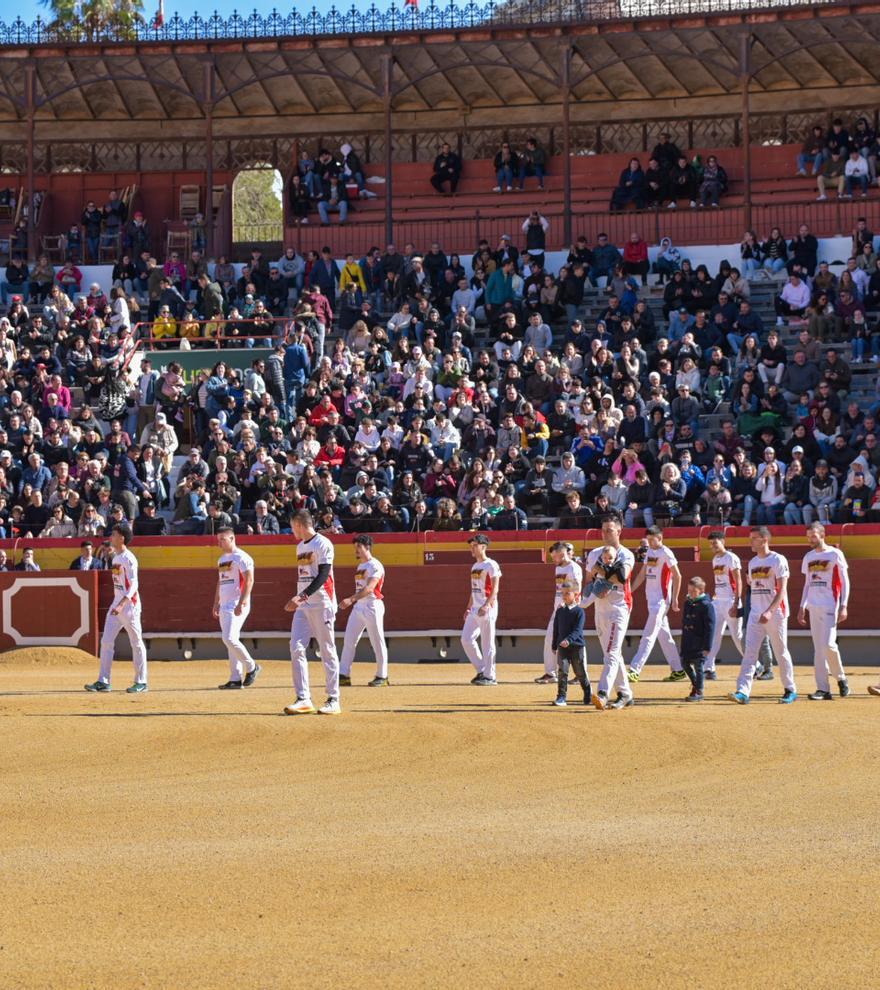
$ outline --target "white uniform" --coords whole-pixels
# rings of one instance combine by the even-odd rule
[[[495,659],[496,655],[495,633],[498,613],[497,600],[482,617],[478,611],[488,600],[491,593],[493,580],[501,577],[501,569],[496,561],[488,558],[482,562],[473,562],[471,569],[471,605],[464,623],[461,640],[466,655],[478,673],[490,679],[496,679]]]
[[[319,533],[310,539],[300,542],[297,547],[297,593],[302,594],[318,575],[318,569],[321,564],[330,564],[330,573],[322,586],[312,593],[306,603],[297,607],[292,620],[290,645],[294,686],[298,698],[311,699],[306,650],[312,638],[316,639],[325,671],[326,692],[329,699],[339,699],[339,662],[334,639],[334,628],[337,605],[333,573],[334,547],[331,541]]]
[[[837,642],[837,618],[839,608],[847,606],[850,588],[846,558],[838,548],[828,547],[823,551],[811,550],[803,557],[802,567],[805,583],[800,606],[809,611],[809,619],[814,647],[814,665],[817,689],[829,692],[829,669],[838,681],[846,678]]]
[[[627,631],[632,607],[632,596],[629,577],[624,586],[615,584],[603,598],[595,600],[595,618],[596,630],[603,656],[603,669],[597,690],[608,698],[611,687],[615,687],[625,699],[633,696],[627,676],[622,651],[623,641]],[[616,560],[624,562],[629,576],[636,561],[633,555],[626,547],[619,547]],[[598,546],[589,553],[585,569],[589,575],[606,548]]]
[[[384,633],[385,605],[382,592],[385,574],[384,566],[375,557],[367,561],[358,563],[355,575],[355,584],[356,592],[360,592],[373,579],[378,578],[378,582],[372,593],[366,598],[356,601],[351,610],[346,627],[339,672],[349,676],[357,645],[364,631],[367,631],[377,662],[377,677],[388,678],[388,653]]]
[[[759,621],[778,591],[781,581],[789,576],[789,567],[787,559],[773,550],[765,557],[754,556],[749,563],[749,581],[751,589],[751,607],[745,635],[744,654],[737,683],[737,691],[749,697],[762,643],[765,637],[769,639],[778,660],[780,672],[785,689],[796,691],[792,659],[787,644],[787,627],[789,611],[787,595],[770,615],[766,624]]]
[[[673,572],[677,565],[675,554],[667,547],[662,545],[656,550],[649,548],[644,563],[646,574],[644,583],[648,612],[644,629],[637,651],[630,664],[632,671],[641,672],[654,646],[658,641],[665,658],[673,671],[682,671],[680,655],[672,635],[668,618],[672,598],[673,582]]]
[[[715,587],[713,598],[713,605],[715,616],[715,625],[712,645],[704,663],[704,672],[711,672],[715,670],[717,656],[720,649],[725,628],[729,630],[731,638],[738,651],[743,655],[742,628],[742,616],[731,618],[729,613],[733,607],[739,609],[741,604],[736,597],[735,573],[741,570],[741,562],[738,556],[726,549],[724,552],[713,557],[712,564]]]
[[[251,673],[255,668],[255,662],[241,641],[241,631],[250,611],[250,604],[236,616],[235,611],[243,594],[248,574],[254,574],[254,560],[246,553],[237,547],[233,552],[222,555],[218,562],[219,620],[223,643],[227,649],[230,667],[230,681],[242,681],[244,672]]]
[[[556,652],[552,650],[553,629],[555,612],[563,603],[563,590],[566,585],[575,586],[579,591],[583,585],[583,571],[579,563],[573,560],[555,568],[555,584],[553,608],[545,635],[544,646],[544,658],[545,674],[555,674],[557,667]]]
[[[106,617],[100,647],[100,673],[99,680],[109,685],[114,654],[115,642],[120,631],[125,630],[130,640],[136,683],[147,683],[147,660],[141,625],[141,602],[139,594],[137,557],[126,547],[122,552],[115,554],[111,562],[111,570],[114,592],[114,597]],[[120,604],[124,598],[128,599],[116,615],[111,614]]]

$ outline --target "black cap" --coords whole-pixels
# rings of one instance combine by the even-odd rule
[[[478,533],[468,540],[469,545],[474,543],[479,544],[486,546],[490,545],[489,537],[482,533]]]

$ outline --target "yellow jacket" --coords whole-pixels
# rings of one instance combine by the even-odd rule
[[[343,266],[340,277],[340,291],[344,291],[348,284],[353,283],[359,287],[363,293],[366,293],[367,288],[361,267],[357,262],[349,264],[347,263]]]
[[[152,327],[152,337],[160,339],[177,337],[177,324],[173,317],[169,316],[164,317],[160,315],[155,320]]]

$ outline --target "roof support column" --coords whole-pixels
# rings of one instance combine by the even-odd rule
[[[571,245],[573,241],[572,234],[572,181],[571,158],[570,113],[570,95],[571,47],[567,43],[562,50],[561,79],[563,142],[563,239],[566,246]]]
[[[393,56],[388,53],[382,56],[384,119],[385,162],[385,244],[393,243],[393,206],[392,202],[393,192],[393,143],[392,120],[392,90]]]
[[[213,112],[215,100],[215,81],[214,66],[211,59],[206,59],[203,68],[203,83],[205,126],[205,149],[206,161],[205,165],[206,189],[205,209],[206,227],[206,255],[209,259],[214,253],[215,225],[213,203],[214,165],[213,132]]]
[[[741,102],[741,137],[743,156],[743,181],[744,185],[743,202],[743,229],[751,229],[751,182],[750,113],[750,99],[749,92],[751,72],[751,61],[750,57],[752,41],[752,36],[748,32],[741,35],[740,60]]]
[[[36,70],[33,62],[28,62],[25,66],[24,80],[25,84],[26,138],[26,186],[27,226],[27,258],[29,262],[33,262],[37,256],[35,241],[36,236],[34,210],[34,176],[35,150]]]

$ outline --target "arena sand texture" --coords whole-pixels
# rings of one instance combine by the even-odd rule
[[[701,707],[684,706],[685,685],[659,683],[663,667],[649,667],[636,708],[620,712],[550,708],[553,690],[530,683],[540,667],[504,666],[497,689],[469,687],[469,666],[391,666],[392,689],[345,688],[342,718],[280,716],[291,696],[288,664],[270,663],[253,689],[225,694],[212,689],[227,676],[224,662],[155,663],[150,694],[126,696],[131,664],[119,664],[112,695],[91,697],[80,689],[97,671],[63,654],[50,666],[0,657],[2,892],[0,899],[0,988],[242,988],[359,987],[836,988],[878,986],[879,797],[877,748],[880,701],[864,693],[877,674],[856,673],[850,700],[777,706],[778,682],[760,684],[748,709],[719,700],[733,685],[728,666]],[[354,677],[364,685],[372,667],[357,663]],[[812,688],[810,670],[799,668],[801,690]]]

